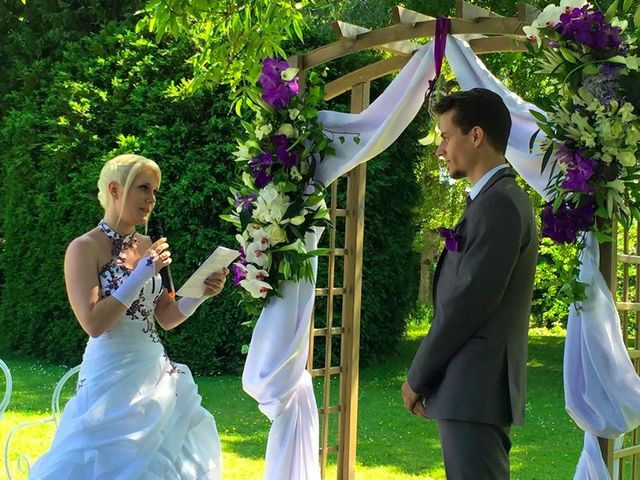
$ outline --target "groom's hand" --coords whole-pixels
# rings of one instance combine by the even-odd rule
[[[417,393],[413,391],[413,390],[406,380],[403,384],[401,389],[405,407],[410,413],[428,418],[427,415],[426,410],[422,402],[423,397]]]

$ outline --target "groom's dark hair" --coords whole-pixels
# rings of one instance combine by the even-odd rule
[[[489,144],[497,151],[503,154],[505,153],[511,128],[511,119],[509,111],[500,96],[489,90],[481,88],[475,88],[471,90],[457,92],[442,98],[435,106],[434,110],[436,114],[441,115],[451,110],[455,112],[452,118],[454,124],[466,135],[472,128],[477,126],[483,129]]]

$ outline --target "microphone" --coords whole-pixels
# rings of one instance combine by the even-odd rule
[[[172,298],[174,298],[176,294],[169,266],[166,266],[160,270],[160,274],[162,279],[162,283],[163,287],[167,288],[169,296]],[[152,242],[154,242],[163,237],[163,229],[160,220],[156,218],[152,218],[149,222],[148,227],[148,232]]]

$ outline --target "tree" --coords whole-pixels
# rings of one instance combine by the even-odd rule
[[[240,116],[242,104],[253,105],[260,101],[256,86],[261,70],[260,62],[263,58],[277,56],[288,57],[282,46],[283,42],[294,37],[303,40],[303,30],[306,26],[303,10],[316,2],[309,0],[294,1],[290,0],[153,0],[144,8],[147,15],[139,24],[138,29],[147,28],[156,35],[158,41],[168,34],[176,38],[187,38],[195,44],[196,52],[189,60],[193,68],[193,76],[189,79],[183,79],[179,86],[173,86],[173,95],[179,95],[192,93],[202,87],[220,84],[229,86],[236,111]]]

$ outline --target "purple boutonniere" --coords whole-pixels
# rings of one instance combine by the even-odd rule
[[[449,251],[454,252],[458,252],[460,249],[460,240],[463,238],[452,229],[442,228],[438,228],[438,232],[441,237],[445,240],[445,248]]]

